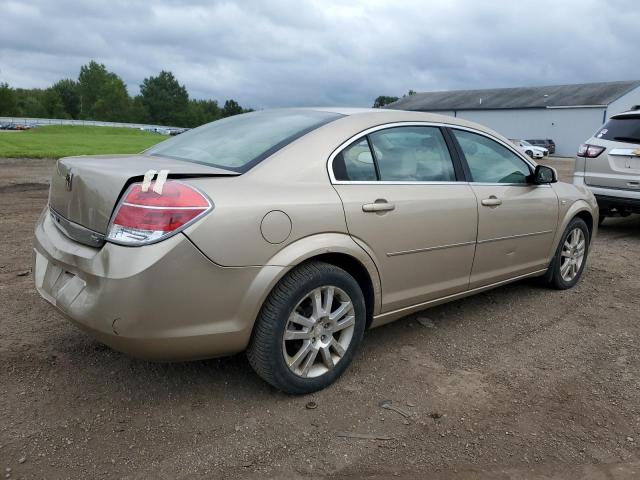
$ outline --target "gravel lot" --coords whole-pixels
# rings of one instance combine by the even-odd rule
[[[583,280],[573,291],[550,291],[529,280],[438,307],[366,333],[360,353],[346,375],[328,390],[301,398],[276,393],[253,374],[244,356],[179,364],[154,364],[133,360],[102,346],[71,325],[35,293],[31,271],[32,228],[46,201],[51,160],[0,159],[0,472],[8,478],[341,478],[578,479],[640,479],[640,274],[640,216],[606,220],[592,250]],[[410,413],[409,419],[377,404],[386,399]],[[571,160],[552,161],[564,177],[571,174]],[[339,433],[374,435],[378,439],[343,437]],[[318,408],[305,408],[312,400]]]

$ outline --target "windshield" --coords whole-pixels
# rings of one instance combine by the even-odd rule
[[[633,143],[640,143],[640,114],[636,116],[636,115],[614,118],[610,119],[598,132],[595,136],[602,139]]]
[[[523,145],[534,146],[532,145],[527,141],[525,140],[521,140],[521,142]]]
[[[311,110],[272,110],[249,113],[230,117],[207,124],[163,142],[147,150],[146,154],[170,157],[243,173],[278,150],[311,131],[343,116],[336,113]]]

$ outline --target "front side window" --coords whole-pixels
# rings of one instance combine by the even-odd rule
[[[473,182],[488,183],[507,183],[526,184],[531,171],[527,163],[513,152],[497,142],[482,135],[462,130],[453,129],[452,131],[462,150],[468,164]]]
[[[336,113],[312,110],[285,110],[259,111],[230,117],[207,124],[160,143],[145,152],[149,155],[165,156],[225,169],[242,173],[285,146],[309,132],[343,116]]]

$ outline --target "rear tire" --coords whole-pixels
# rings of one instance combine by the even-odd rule
[[[556,289],[562,290],[572,288],[580,279],[585,267],[588,255],[590,240],[590,233],[585,221],[575,216],[570,222],[562,236],[555,254],[545,278],[547,284]]]
[[[325,388],[332,383],[347,369],[360,343],[365,329],[366,315],[364,297],[356,280],[343,269],[323,262],[312,261],[301,265],[290,272],[277,284],[264,303],[255,326],[247,353],[250,364],[259,376],[276,388],[288,394],[306,394]]]

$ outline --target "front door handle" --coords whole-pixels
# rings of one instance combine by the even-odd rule
[[[498,206],[502,204],[502,200],[493,195],[488,198],[481,201],[482,205],[485,206],[493,207]]]
[[[395,209],[395,205],[384,200],[376,200],[376,202],[372,203],[365,204],[361,207],[363,212],[382,212],[391,211]]]

